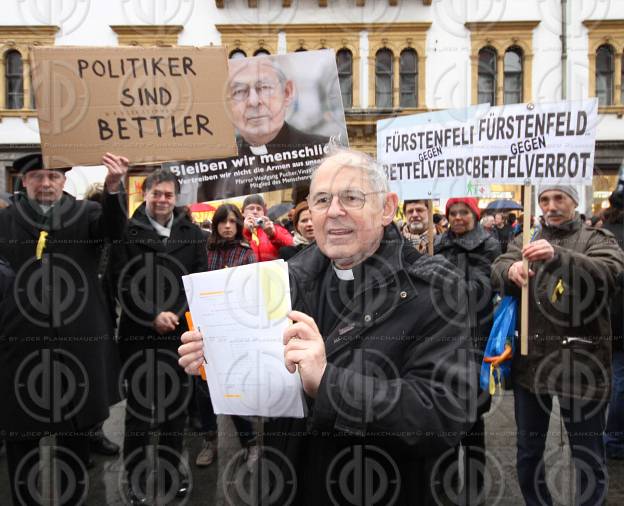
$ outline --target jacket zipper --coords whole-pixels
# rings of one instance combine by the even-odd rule
[[[567,337],[569,338],[565,338],[562,340],[562,344],[569,344],[574,341],[589,344],[594,344],[593,341],[587,339],[575,337]]]

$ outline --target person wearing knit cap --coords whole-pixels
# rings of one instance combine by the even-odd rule
[[[528,285],[528,354],[514,353],[512,366],[517,443],[517,471],[520,488],[526,504],[553,504],[547,485],[544,459],[545,443],[553,405],[552,398],[557,396],[560,415],[570,442],[572,465],[583,479],[576,480],[576,503],[586,505],[605,504],[608,480],[603,435],[612,374],[611,326],[610,301],[615,294],[616,281],[624,269],[624,255],[611,232],[585,225],[576,211],[579,196],[573,187],[566,185],[543,185],[538,192],[538,203],[542,212],[542,227],[537,230],[532,241],[524,246],[520,235],[510,244],[507,252],[499,257],[492,266],[492,285],[504,295],[512,295],[520,299],[522,287]],[[523,260],[529,261],[528,273],[524,271]]]
[[[500,249],[497,239],[481,227],[479,223],[480,212],[477,198],[451,198],[446,205],[446,213],[449,223],[449,230],[442,235],[434,250],[436,255],[441,255],[458,268],[464,278],[459,286],[463,293],[468,315],[469,331],[475,353],[475,360],[479,366],[491,328],[493,308],[493,294],[490,277],[491,264],[500,254]],[[464,479],[456,481],[465,483],[461,504],[479,504],[485,502],[485,490],[482,469],[485,469],[485,428],[482,415],[489,411],[491,400],[490,393],[479,389],[476,417],[474,424],[460,443],[464,450]],[[459,445],[454,453],[443,460],[443,467],[450,473],[457,473],[460,468],[457,461],[459,453]]]
[[[578,214],[575,211],[579,199],[577,191],[574,187],[567,185],[544,185],[539,188],[538,195],[538,203],[542,211],[544,223],[548,226],[558,226],[578,218]]]
[[[447,201],[446,208],[446,214],[448,220],[449,216],[449,211],[454,204],[460,203],[466,205],[473,214],[476,220],[479,220],[480,216],[480,211],[478,205],[478,199],[471,197],[462,197],[460,198],[452,198]]]
[[[538,199],[544,192],[551,191],[559,191],[564,193],[570,197],[578,207],[579,200],[579,196],[576,188],[570,185],[541,185],[538,192]]]

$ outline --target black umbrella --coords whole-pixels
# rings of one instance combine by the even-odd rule
[[[274,205],[269,209],[267,214],[270,220],[274,221],[292,209],[293,207],[292,203],[280,203],[275,205]]]
[[[486,211],[502,212],[516,210],[522,210],[523,208],[520,204],[510,199],[500,199],[489,203],[486,208]]]

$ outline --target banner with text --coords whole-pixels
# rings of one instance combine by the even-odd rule
[[[597,99],[541,104],[516,104],[497,107],[475,106],[466,115],[448,114],[443,122],[423,121],[416,116],[378,121],[377,126],[377,157],[387,173],[392,189],[400,192],[401,198],[435,198],[467,195],[466,189],[477,184],[505,183],[510,184],[540,183],[591,184],[593,172],[594,149],[597,120]]]
[[[102,155],[107,151],[125,156],[133,163],[153,163],[180,158],[199,159],[230,156],[236,153],[235,135],[224,100],[223,92],[227,78],[227,56],[224,48],[164,47],[153,48],[125,47],[98,48],[90,47],[33,47],[33,83],[44,162],[48,168],[82,165],[100,165]]]
[[[321,50],[229,60],[229,79],[226,87],[225,98],[231,120],[237,132],[238,156],[225,159],[209,159],[197,161],[180,161],[163,164],[178,176],[183,194],[190,195],[190,202],[201,202],[307,185],[313,168],[327,152],[330,140],[337,144],[348,146],[346,127],[334,51]]]

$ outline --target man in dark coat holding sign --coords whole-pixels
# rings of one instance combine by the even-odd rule
[[[466,304],[456,299],[458,275],[444,259],[423,257],[405,243],[397,227],[392,223],[399,198],[389,191],[386,176],[372,159],[361,153],[345,150],[327,158],[313,174],[309,202],[317,242],[289,262],[290,282],[293,311],[288,315],[294,322],[283,334],[285,367],[291,372],[299,371],[309,411],[306,419],[280,418],[267,422],[261,464],[275,475],[275,488],[259,492],[274,504],[320,505],[327,504],[375,504],[436,504],[439,485],[448,477],[437,475],[445,453],[451,450],[468,428],[476,407],[476,374],[466,333],[468,320],[456,317],[456,308]],[[184,333],[180,363],[189,373],[196,374],[204,359],[200,332]]]
[[[181,276],[207,270],[206,242],[199,227],[192,223],[185,209],[176,207],[180,187],[177,179],[169,170],[157,169],[146,178],[143,185],[144,202],[135,211],[127,228],[121,249],[116,256],[120,276],[117,293],[122,309],[119,327],[119,345],[122,362],[122,377],[127,385],[127,398],[123,455],[127,478],[126,499],[132,504],[145,504],[150,494],[146,486],[151,467],[147,449],[152,439],[151,429],[158,435],[155,451],[163,479],[159,484],[159,503],[167,504],[188,494],[190,473],[181,458],[186,410],[191,393],[189,379],[177,366],[177,350],[182,332],[188,329],[185,314],[188,307]]]
[[[125,203],[121,182],[127,171],[128,159],[109,154],[105,155],[102,162],[108,168],[102,205],[86,200],[79,201],[63,191],[66,169],[46,170],[40,153],[17,159],[13,167],[20,172],[24,191],[15,194],[12,206],[0,211],[0,255],[6,259],[15,273],[14,288],[3,309],[11,315],[0,330],[0,397],[4,402],[4,409],[0,410],[0,426],[7,439],[7,458],[14,504],[36,504],[43,500],[37,481],[40,476],[39,442],[42,437],[55,433],[52,457],[65,472],[60,483],[52,483],[53,491],[63,496],[66,504],[79,504],[88,493],[88,475],[86,470],[89,448],[88,429],[109,417],[109,406],[118,400],[110,387],[110,375],[117,376],[117,368],[102,358],[111,355],[112,329],[107,302],[97,277],[99,255],[104,239],[120,239],[126,222]]]
[[[526,503],[530,505],[552,504],[545,477],[544,450],[554,395],[558,397],[562,419],[565,424],[576,469],[576,504],[596,505],[605,503],[607,492],[607,473],[603,435],[605,428],[605,413],[609,397],[611,373],[611,335],[609,307],[617,276],[624,270],[624,255],[610,232],[584,225],[575,210],[578,204],[578,196],[574,187],[565,185],[545,185],[539,189],[538,201],[543,214],[543,224],[534,241],[523,247],[520,236],[510,243],[508,251],[497,259],[492,267],[493,286],[508,294],[519,296],[521,287],[529,282],[529,302],[528,355],[522,356],[517,345],[512,367],[517,435],[517,468],[519,483]],[[523,269],[523,257],[529,261],[528,280]]]

